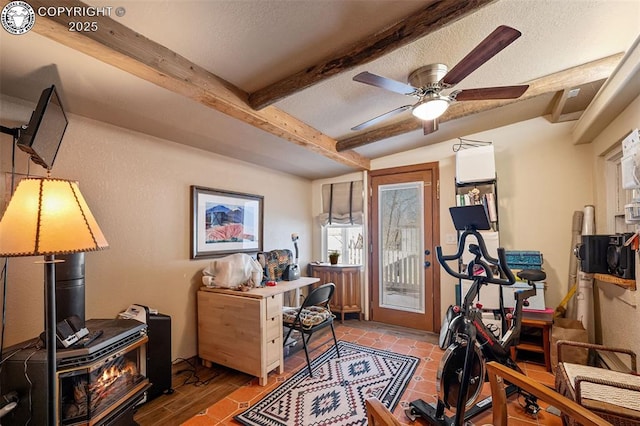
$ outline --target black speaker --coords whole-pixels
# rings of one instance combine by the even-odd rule
[[[582,243],[575,248],[575,253],[580,261],[580,268],[583,272],[590,273],[608,273],[607,252],[609,244],[609,235],[582,235]]]
[[[625,246],[624,243],[630,238],[634,236],[633,232],[632,233],[619,234],[610,235],[609,244],[607,251],[607,261],[609,268],[609,273],[624,279],[635,279],[635,252],[630,245]]]
[[[147,331],[149,339],[147,346],[147,376],[152,386],[147,392],[147,402],[165,393],[173,393],[172,385],[171,358],[171,317],[163,314],[148,314],[147,319]]]

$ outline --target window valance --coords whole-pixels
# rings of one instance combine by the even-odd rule
[[[322,199],[323,211],[319,216],[320,224],[325,225],[349,224],[356,225],[360,225],[364,223],[364,198],[363,181],[356,181],[327,184],[322,185]]]

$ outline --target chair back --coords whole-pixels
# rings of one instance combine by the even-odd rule
[[[392,412],[377,399],[374,397],[365,400],[365,404],[367,412],[368,425],[373,426],[401,426],[402,424],[399,420],[395,418]]]
[[[497,426],[506,426],[508,423],[507,404],[507,400],[505,388],[505,381],[510,383],[530,393],[539,399],[550,404],[557,408],[563,413],[568,415],[570,419],[575,419],[577,423],[586,426],[610,426],[610,423],[595,413],[542,384],[520,373],[494,361],[487,362],[487,372],[489,376],[492,398],[492,415],[493,413],[492,425]]]
[[[319,306],[328,307],[330,301],[332,297],[335,290],[335,284],[331,283],[326,283],[312,290],[305,299],[302,304],[302,309],[311,306]]]

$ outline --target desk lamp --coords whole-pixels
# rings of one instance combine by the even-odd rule
[[[45,340],[47,355],[47,400],[49,401],[47,415],[47,425],[57,425],[56,352],[56,324],[55,269],[55,255],[101,250],[108,247],[108,243],[80,192],[76,181],[48,178],[28,178],[20,181],[0,222],[0,257],[37,256],[44,256]]]

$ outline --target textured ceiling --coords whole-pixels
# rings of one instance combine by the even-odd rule
[[[352,136],[350,127],[412,101],[408,97],[351,81],[354,75],[364,70],[403,82],[415,68],[438,62],[453,66],[500,24],[520,29],[522,36],[460,83],[456,89],[518,84],[624,51],[632,45],[640,27],[640,1],[631,0],[501,0],[383,57],[326,80],[275,103],[277,107],[334,139]],[[117,5],[126,8],[126,15],[113,19],[172,50],[246,92],[253,92],[310,66],[423,8],[429,1],[271,0],[160,1],[120,0]],[[59,88],[66,108],[69,112],[309,178],[327,177],[354,170],[350,168],[127,73],[33,32],[16,37],[0,30],[0,93],[35,103],[41,90],[54,82]],[[497,126],[547,113],[553,96],[544,96],[498,110],[443,123],[439,131],[426,137],[419,130],[355,149],[369,159],[416,147],[478,132],[479,123],[489,120]],[[93,5],[115,6],[111,1],[89,1]],[[397,119],[411,117],[408,111]]]

